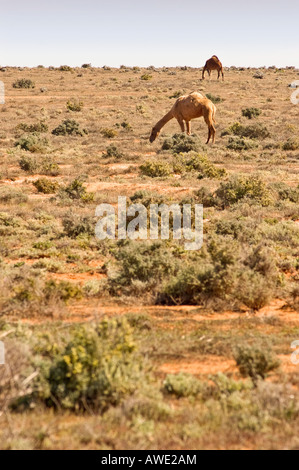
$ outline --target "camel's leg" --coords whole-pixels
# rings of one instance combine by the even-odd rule
[[[218,81],[220,77],[220,68],[218,71],[218,79],[217,77]]]
[[[204,115],[204,119],[208,127],[208,138],[206,144],[208,144],[210,140],[211,136],[213,144],[215,142],[215,138],[216,130],[213,124],[213,114],[211,111]]]
[[[209,81],[211,78],[211,72],[208,68]]]
[[[224,80],[224,74],[223,69],[221,69],[222,79],[223,82]]]
[[[191,121],[186,121],[187,133],[189,135],[191,135]]]
[[[185,131],[185,128],[184,121],[181,117],[178,117],[177,120],[181,128],[181,130],[184,134]]]
[[[206,79],[205,78],[204,76],[206,69],[206,67],[204,67],[202,73],[202,80]]]

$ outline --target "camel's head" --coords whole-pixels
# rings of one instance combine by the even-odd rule
[[[155,141],[158,136],[160,131],[156,130],[158,129],[154,127],[153,126],[151,134],[149,139],[151,143]]]

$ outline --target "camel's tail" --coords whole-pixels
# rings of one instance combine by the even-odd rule
[[[212,121],[213,121],[215,125],[216,123],[215,115],[216,113],[216,108],[214,105],[213,109],[211,117],[212,117]]]
[[[209,109],[204,112],[204,119],[208,127],[208,138],[206,143],[208,144],[210,140],[211,136],[212,137],[212,141],[214,144],[216,131],[214,124],[216,124],[215,118],[216,108],[214,105],[213,107],[209,107]]]

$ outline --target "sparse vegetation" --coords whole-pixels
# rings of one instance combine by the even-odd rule
[[[44,153],[47,151],[49,143],[47,138],[43,137],[40,137],[37,133],[34,133],[21,137],[15,141],[15,146],[32,153]]]
[[[32,80],[28,79],[19,79],[13,83],[13,88],[21,89],[20,88],[26,89],[30,89],[35,88],[35,84]]]
[[[56,193],[59,187],[59,185],[57,182],[44,178],[40,178],[33,183],[39,193],[40,192],[46,194],[51,194]]]
[[[84,135],[88,134],[88,132],[85,128],[81,129],[81,128],[79,124],[76,120],[72,120],[68,119],[66,120],[65,120],[57,127],[52,131],[52,134],[57,136],[74,135],[84,136]]]
[[[251,107],[252,108],[248,108],[242,109],[242,115],[247,118],[250,119],[257,117],[261,114],[261,110],[259,108]]]
[[[18,95],[18,102],[1,105],[2,125],[0,135],[0,337],[6,348],[6,367],[0,366],[0,449],[210,449],[296,449],[299,418],[298,370],[290,361],[299,323],[298,256],[299,206],[298,153],[296,109],[288,102],[295,70],[272,68],[260,69],[266,80],[252,79],[256,69],[228,68],[223,85],[213,74],[211,82],[199,82],[200,70],[191,68],[75,67],[5,68],[1,73],[12,94]],[[195,231],[194,204],[204,204],[203,245],[200,250],[186,250],[185,238],[165,240],[98,240],[94,233],[100,217],[95,216],[96,205],[110,203],[116,214],[116,237],[118,232],[118,195],[126,195],[128,205],[142,203],[149,211],[151,204],[190,204],[192,208],[191,227]],[[194,120],[192,136],[179,133],[176,120],[169,121],[153,145],[148,140],[152,126],[176,98],[194,87],[202,93],[209,91],[218,100],[216,145],[205,146],[206,126],[203,119]],[[11,85],[24,76],[37,84],[35,89],[13,90]],[[84,89],[84,107],[75,115],[66,102],[79,103]],[[64,123],[62,135],[51,134]],[[146,73],[153,75],[150,81],[139,80]],[[127,226],[137,215],[127,216]],[[175,220],[170,212],[170,229]]]

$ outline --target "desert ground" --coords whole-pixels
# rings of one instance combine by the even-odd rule
[[[216,72],[202,82],[201,70],[187,67],[167,68],[111,67],[79,67],[0,68],[0,79],[5,84],[5,103],[0,106],[0,339],[5,347],[6,365],[0,365],[0,449],[299,449],[299,366],[292,343],[299,339],[299,105],[292,104],[290,83],[299,78],[297,68],[224,68],[225,81],[217,80]],[[129,203],[198,203],[204,205],[204,243],[201,250],[185,252],[183,241],[158,241],[98,240],[95,236],[95,208],[103,202],[116,206],[118,196],[126,196]],[[152,126],[169,110],[178,97],[196,90],[206,95],[216,104],[216,143],[205,145],[208,129],[202,118],[192,121],[192,136],[181,135],[177,121],[170,121],[153,144],[148,141]]]

